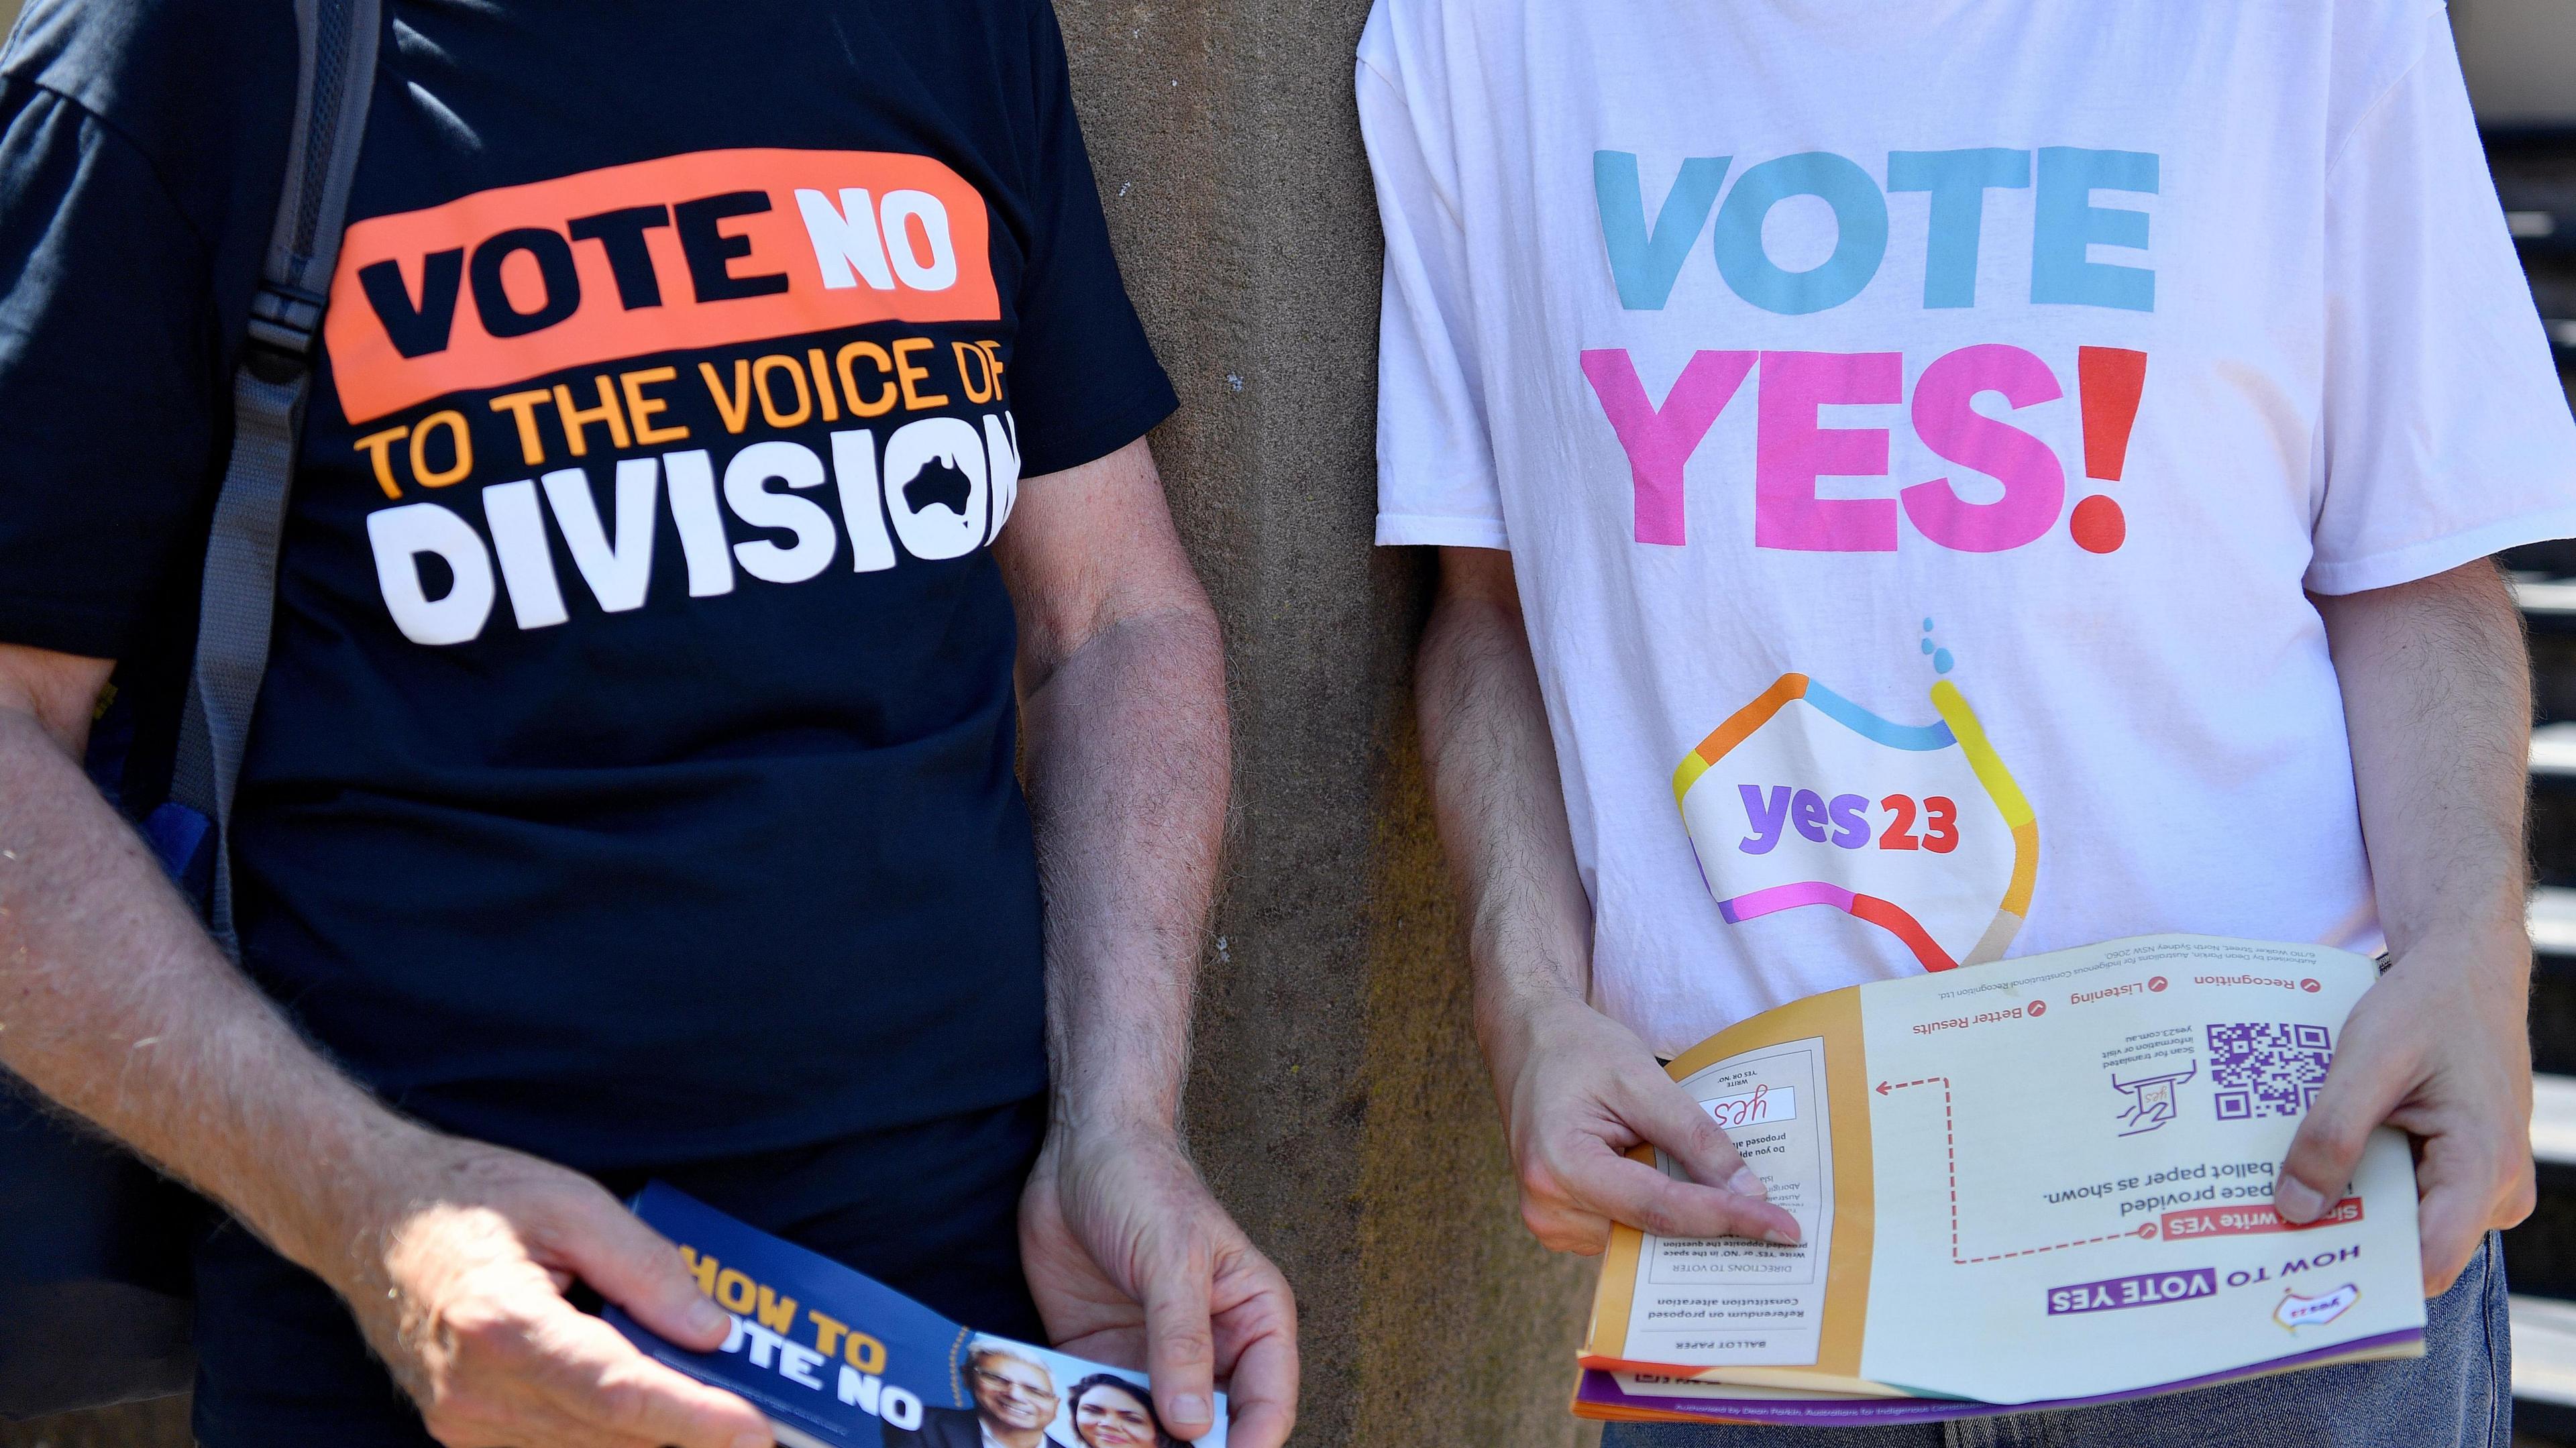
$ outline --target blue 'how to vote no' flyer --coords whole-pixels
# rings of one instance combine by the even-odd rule
[[[748,1226],[661,1183],[653,1183],[630,1204],[641,1219],[679,1244],[700,1285],[732,1318],[732,1330],[716,1352],[694,1353],[661,1339],[612,1304],[605,1318],[658,1362],[747,1399],[766,1415],[784,1448],[979,1448],[996,1443],[1018,1448],[1178,1448],[1156,1419],[1145,1373],[1111,1367],[967,1328],[848,1267]],[[1217,1395],[1214,1427],[1197,1443],[1223,1448],[1227,1402]]]

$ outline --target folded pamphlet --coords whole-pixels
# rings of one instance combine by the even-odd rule
[[[1802,1232],[1800,1245],[1667,1238],[1615,1228],[1582,1352],[1577,1414],[1615,1420],[1726,1420],[1824,1425],[1919,1422],[2140,1396],[2328,1363],[2420,1355],[2423,1323],[2413,1170],[2406,1138],[2384,1126],[2372,1135],[2350,1186],[2317,1223],[2294,1227],[2271,1209],[2274,1173],[2324,1078],[2347,1015],[2378,974],[2373,961],[2328,947],[2158,935],[1863,985],[1804,999],[1745,1020],[1688,1051],[1668,1069],[1719,1123]]]
[[[734,1325],[716,1352],[692,1352],[658,1337],[612,1304],[604,1316],[649,1356],[689,1376],[740,1395],[763,1411],[784,1448],[971,1448],[994,1443],[1033,1443],[1038,1448],[1172,1448],[1151,1406],[1148,1376],[970,1329],[848,1267],[748,1226],[661,1183],[653,1183],[630,1203],[641,1219],[678,1243],[701,1289],[727,1311]],[[1227,1406],[1217,1394],[1214,1426],[1197,1444],[1223,1448]]]

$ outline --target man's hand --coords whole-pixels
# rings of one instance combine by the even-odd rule
[[[1230,1378],[1232,1448],[1280,1448],[1294,1420],[1298,1378],[1294,1301],[1286,1280],[1221,1209],[1171,1134],[1148,1128],[1087,1131],[1059,1126],[1049,1137],[1023,1197],[1020,1230],[1027,1275],[1051,1338],[1066,1352],[1147,1369],[1163,1426],[1177,1438],[1196,1440],[1213,1426],[1211,1389],[1215,1377]]]
[[[2320,1096],[2298,1130],[2276,1185],[2274,1206],[2292,1222],[2310,1221],[2342,1194],[2371,1129],[2385,1121],[2416,1138],[2424,1291],[2435,1296],[2460,1273],[2485,1229],[2518,1223],[2535,1204],[2528,1131],[2532,1097],[2526,1020],[2530,954],[2524,923],[2526,868],[2524,827],[2531,705],[2528,656],[2516,605],[2495,565],[2483,560],[2412,582],[2348,595],[2316,597],[2344,698],[2358,803],[2380,918],[2396,962],[2353,1009]]]
[[[1619,1221],[1669,1238],[1750,1237],[1786,1245],[1799,1240],[1794,1217],[1763,1199],[1766,1189],[1713,1120],[1664,1072],[1634,1033],[1579,1001],[1566,999],[1533,1010],[1489,1045],[1519,1187],[1523,1222],[1551,1250],[1593,1255],[1605,1249],[1611,1223]],[[1683,1183],[1624,1154],[1643,1142],[1660,1148],[1690,1174]]]
[[[1769,1203],[1721,1129],[1658,1066],[1642,1040],[1586,1003],[1592,914],[1577,871],[1558,768],[1508,552],[1444,547],[1438,594],[1419,657],[1419,707],[1440,832],[1468,919],[1479,1034],[1494,1077],[1528,1228],[1551,1249],[1591,1254],[1604,1250],[1614,1220],[1671,1237],[1749,1236],[1786,1244],[1798,1240],[1795,1219]],[[1684,1183],[1623,1154],[1642,1143],[1658,1146],[1689,1173]]]
[[[1148,1368],[1158,1412],[1176,1438],[1197,1439],[1212,1426],[1212,1377],[1231,1374],[1234,1448],[1280,1448],[1293,1422],[1297,1380],[1294,1303],[1285,1280],[1216,1203],[1179,1146],[1174,1128],[1184,1071],[1192,987],[1205,939],[1228,790],[1229,761],[1222,647],[1215,617],[1174,532],[1148,448],[1141,440],[1102,459],[1027,482],[997,551],[1018,612],[1025,769],[1044,891],[1053,1126],[1022,1200],[1021,1233],[1026,1272],[1052,1338],[1071,1351]]]
[[[398,1117],[317,1054],[214,946],[133,832],[105,803],[77,763],[109,663],[0,645],[0,1023],[0,1064],[221,1203],[289,1259],[315,1271],[350,1303],[371,1342],[422,1407],[432,1433],[452,1448],[767,1448],[772,1436],[750,1405],[653,1364],[601,1321],[573,1310],[561,1292],[577,1276],[663,1335],[696,1348],[716,1346],[727,1327],[682,1268],[677,1252],[585,1178],[518,1154],[441,1135]]]
[[[517,1152],[421,1133],[411,1154],[375,1195],[342,1263],[323,1262],[324,1274],[352,1305],[367,1339],[420,1408],[430,1434],[449,1448],[768,1448],[773,1437],[759,1411],[733,1395],[698,1383],[646,1357],[604,1321],[573,1308],[563,1291],[579,1278],[665,1338],[701,1352],[721,1345],[729,1329],[728,1315],[700,1293],[675,1248],[585,1177]]]
[[[2293,1222],[2311,1222],[2344,1193],[2372,1129],[2383,1122],[2415,1137],[2424,1294],[2437,1296],[2459,1275],[2488,1229],[2514,1226],[2530,1214],[2537,1200],[2527,1127],[2532,1109],[2526,1006],[2522,993],[2497,987],[2527,971],[2527,941],[2516,936],[2491,946],[2524,957],[2499,967],[2422,947],[2396,963],[2359,1002],[2344,1027],[2324,1088],[2294,1137],[2274,1198],[2279,1213]]]

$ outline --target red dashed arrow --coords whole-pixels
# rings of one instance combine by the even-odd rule
[[[1948,1165],[1948,1198],[1951,1223],[1950,1248],[1954,1264],[1965,1265],[2008,1259],[2134,1236],[2152,1237],[2156,1230],[2153,1223],[2144,1223],[2134,1229],[2037,1247],[1970,1257],[1961,1255],[1960,1242],[1951,1084],[1947,1076],[1934,1076],[1903,1082],[1881,1081],[1872,1089],[1884,1097],[1897,1090],[1934,1085],[1940,1086],[1944,1111],[1945,1154]]]

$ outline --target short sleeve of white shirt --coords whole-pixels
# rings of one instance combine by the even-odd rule
[[[1444,118],[1436,108],[1412,106],[1397,78],[1403,70],[1385,6],[1379,7],[1362,39],[1357,74],[1358,106],[1386,242],[1379,361],[1377,544],[1507,548],[1508,544],[1479,377],[1466,257]]]
[[[2513,545],[2576,534],[2576,432],[2486,166],[2447,17],[2436,7],[2415,61],[2360,117],[2328,174],[2325,219],[2325,369],[2313,559],[2305,583],[2318,593],[2342,594],[2395,585],[2436,574]]]

